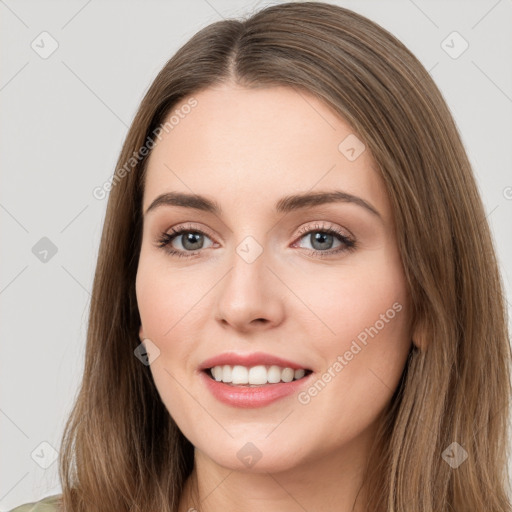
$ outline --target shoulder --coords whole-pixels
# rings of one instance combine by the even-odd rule
[[[61,494],[57,494],[50,496],[46,497],[36,502],[22,504],[15,508],[9,512],[58,512],[61,496]]]

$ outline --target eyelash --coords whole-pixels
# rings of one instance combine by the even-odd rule
[[[306,249],[310,255],[321,258],[335,255],[344,252],[350,252],[356,249],[356,241],[348,237],[334,227],[321,225],[314,228],[316,229],[308,229],[301,230],[299,240],[305,236],[312,233],[325,233],[334,235],[345,245],[335,250],[323,251],[312,249]],[[202,249],[194,252],[190,251],[184,251],[172,249],[170,245],[173,240],[184,233],[192,233],[210,236],[200,229],[197,229],[192,226],[184,226],[177,228],[171,228],[172,233],[162,232],[157,241],[157,246],[165,251],[172,256],[189,258],[198,255]]]

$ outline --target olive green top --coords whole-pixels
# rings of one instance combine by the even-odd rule
[[[56,512],[59,510],[58,507],[59,501],[62,495],[60,494],[50,496],[46,497],[36,502],[22,504],[11,510],[10,512]]]

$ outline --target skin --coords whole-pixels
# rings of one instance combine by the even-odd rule
[[[150,339],[161,352],[149,367],[162,400],[183,433],[195,445],[195,468],[182,496],[180,512],[193,507],[191,480],[198,481],[200,511],[271,511],[362,510],[355,501],[379,418],[397,386],[411,345],[409,298],[397,244],[390,202],[369,150],[351,162],[337,147],[354,130],[316,97],[283,86],[250,90],[230,83],[194,93],[198,105],[157,142],[149,158],[143,201],[143,212],[160,193],[175,191],[204,195],[220,203],[222,216],[179,206],[160,206],[145,215],[136,289],[141,320],[140,339]],[[207,358],[228,351],[244,353],[261,351],[296,361],[314,370],[313,383],[331,367],[331,381],[306,404],[300,403],[296,394],[257,409],[241,409],[221,403],[208,392],[198,375],[198,366]],[[284,214],[275,214],[273,205],[282,197],[296,192],[342,190],[366,200],[380,213],[380,218],[359,205],[345,202],[325,204]],[[332,366],[364,329],[374,325],[397,302],[402,308],[341,370],[333,373]],[[161,234],[184,225],[183,229],[207,234],[190,250],[184,235],[173,239],[173,249],[197,254],[189,258],[172,256],[156,244]],[[356,249],[322,257],[322,253],[332,253],[344,245],[336,236],[322,247],[310,237],[317,229],[333,226],[356,240]],[[247,236],[255,238],[263,252],[250,264],[235,251]],[[247,442],[255,444],[262,456],[251,468],[243,464],[236,454]]]

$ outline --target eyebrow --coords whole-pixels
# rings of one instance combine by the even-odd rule
[[[382,220],[382,216],[375,207],[363,199],[354,195],[338,190],[329,191],[309,192],[286,196],[277,201],[275,208],[275,213],[287,213],[320,205],[332,203],[350,203],[355,204],[365,209]],[[200,195],[177,192],[170,192],[159,195],[155,198],[147,209],[145,215],[159,207],[164,206],[176,206],[190,208],[211,213],[220,216],[222,215],[222,210],[219,204],[215,201]]]

